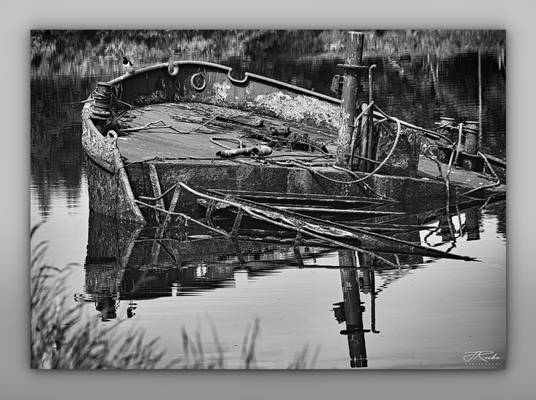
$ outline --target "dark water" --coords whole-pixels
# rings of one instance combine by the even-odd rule
[[[229,368],[239,364],[242,339],[248,325],[258,317],[261,330],[257,352],[258,366],[272,368],[285,367],[305,344],[319,351],[316,368],[347,368],[352,357],[366,353],[369,368],[471,368],[461,359],[465,352],[487,350],[497,352],[504,360],[506,328],[506,259],[505,204],[464,209],[449,216],[455,235],[450,238],[439,228],[446,220],[440,216],[429,223],[438,227],[437,232],[421,231],[415,240],[446,250],[455,245],[454,252],[477,257],[481,262],[421,259],[410,260],[410,267],[384,268],[371,272],[365,260],[355,260],[360,270],[320,268],[338,265],[347,255],[334,250],[300,248],[306,268],[298,268],[296,256],[290,248],[252,247],[242,251],[247,263],[239,265],[236,254],[223,248],[211,255],[211,262],[194,257],[188,258],[180,271],[164,267],[143,270],[151,250],[143,246],[144,231],[132,237],[136,244],[130,261],[132,268],[122,272],[103,269],[106,278],[116,281],[98,298],[118,303],[113,318],[126,321],[120,329],[144,328],[149,337],[159,336],[171,359],[181,354],[180,328],[201,332],[207,354],[216,351],[210,327],[213,323],[226,350]],[[90,300],[86,305],[88,318],[102,317],[93,282],[98,271],[84,266],[94,244],[89,231],[89,210],[83,151],[80,144],[79,106],[67,104],[85,99],[97,82],[119,75],[119,60],[99,59],[64,63],[59,73],[42,73],[34,68],[31,80],[31,224],[45,221],[35,240],[45,239],[50,242],[47,260],[55,265],[78,264],[69,282],[72,292]],[[424,57],[410,59],[378,58],[364,61],[376,64],[374,100],[386,111],[407,121],[430,128],[443,115],[461,120],[478,119],[477,54],[463,54],[456,57],[439,59]],[[229,56],[211,60],[233,66],[238,76],[245,71],[266,75],[327,94],[339,59],[332,57],[286,57],[275,55],[269,59],[255,60]],[[482,55],[484,151],[501,157],[505,156],[505,74],[497,55]],[[372,330],[373,316],[377,332],[344,332],[350,319],[361,320],[364,330]],[[346,322],[340,322],[341,314],[339,302],[345,302]],[[357,298],[364,304],[365,310],[351,309]],[[458,230],[470,222],[473,231]],[[141,60],[142,65],[162,60]],[[135,306],[135,317],[128,318]],[[91,220],[92,226],[104,222]]]

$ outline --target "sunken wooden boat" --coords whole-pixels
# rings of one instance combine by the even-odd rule
[[[143,224],[168,225],[173,216],[191,218],[215,211],[217,202],[233,200],[237,210],[276,219],[287,218],[285,213],[307,211],[314,214],[333,213],[354,208],[346,213],[360,213],[355,210],[362,206],[364,213],[378,202],[409,202],[424,206],[465,196],[490,195],[504,197],[506,187],[492,169],[506,166],[501,160],[464,152],[461,126],[458,136],[418,127],[386,114],[371,101],[355,112],[351,135],[341,139],[341,131],[348,130],[344,100],[251,73],[245,73],[243,77],[235,77],[231,68],[214,63],[195,61],[174,61],[139,69],[107,82],[101,82],[85,103],[82,112],[82,144],[88,158],[87,171],[91,211],[118,219]],[[266,202],[283,202],[288,207],[279,214],[256,207],[252,195]],[[432,157],[423,153],[423,147],[439,149]],[[459,168],[468,160],[475,171]],[[246,193],[251,193],[248,199],[239,199]]]

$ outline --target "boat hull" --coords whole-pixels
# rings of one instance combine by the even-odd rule
[[[436,180],[376,174],[367,178],[366,183],[354,183],[356,179],[365,176],[364,172],[351,173],[329,167],[301,168],[295,165],[287,166],[220,159],[204,160],[160,160],[156,154],[147,154],[147,160],[126,163],[118,145],[117,135],[112,131],[103,136],[104,129],[91,115],[91,102],[85,102],[82,113],[82,144],[88,158],[87,169],[91,212],[141,224],[157,222],[154,210],[140,209],[137,199],[141,197],[154,197],[170,188],[178,182],[182,182],[194,188],[215,189],[232,191],[247,190],[271,192],[368,197],[380,196],[406,202],[421,202],[445,198],[445,184]],[[290,120],[337,132],[341,100],[247,72],[241,80],[233,77],[231,68],[204,62],[181,61],[171,64],[161,64],[124,75],[107,83],[116,98],[135,106],[168,102],[202,102],[230,108],[247,108],[279,118],[284,121]],[[199,209],[194,197],[186,193],[182,193],[174,211],[192,214]],[[170,191],[160,202],[168,209],[174,192]],[[195,82],[192,77],[202,73],[203,81]],[[178,135],[186,141],[194,135]],[[453,197],[457,194],[454,186],[449,193]],[[156,181],[150,174],[150,169],[156,172]]]
[[[89,114],[89,105],[86,104],[82,112],[82,145],[86,155],[86,170],[88,185],[90,211],[96,213],[109,216],[119,220],[134,222],[140,224],[145,224],[146,222],[139,208],[135,203],[131,185],[124,167],[117,144],[117,137],[112,134],[104,137],[98,128],[93,122]]]

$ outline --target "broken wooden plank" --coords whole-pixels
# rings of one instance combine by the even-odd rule
[[[207,192],[216,193],[222,195],[229,195],[236,197],[266,202],[297,202],[301,204],[342,204],[354,207],[359,205],[382,204],[391,204],[396,202],[390,200],[352,196],[345,196],[321,194],[284,193],[278,192],[252,191],[230,190],[208,189]]]
[[[189,221],[193,223],[220,234],[226,237],[231,236],[227,232],[210,226],[203,223],[185,214],[176,212],[172,212],[138,200],[134,201],[141,207],[146,207],[162,213],[180,217],[187,221]]]
[[[156,203],[156,207],[163,209],[165,208],[161,189],[157,171],[155,165],[149,162],[148,166],[149,170],[149,174],[151,185],[153,191],[153,195],[157,198]],[[160,222],[158,213],[155,212],[155,218],[158,224]]]
[[[244,213],[244,212],[241,208],[238,212],[233,225],[231,233],[231,237],[235,238],[237,236]]]
[[[317,207],[313,206],[309,207],[303,206],[293,206],[277,204],[270,204],[273,208],[284,211],[291,211],[306,215],[316,215],[320,214],[324,218],[332,217],[330,218],[345,218],[345,220],[352,219],[366,219],[385,216],[404,216],[408,214],[400,211],[386,211],[370,209],[334,208]],[[197,203],[206,208],[208,213],[209,208],[211,211],[211,215],[214,210],[210,208],[211,206],[210,202],[204,199],[198,199]],[[220,206],[216,209],[219,211],[232,206]]]
[[[356,244],[350,244],[349,240],[356,241],[360,244],[363,237],[372,238],[379,242],[385,242],[407,247],[409,254],[419,254],[415,251],[425,251],[430,256],[471,261],[475,258],[449,253],[415,244],[411,242],[358,228],[350,228],[343,225],[313,217],[287,211],[245,200],[237,201],[233,199],[216,197],[191,188],[180,181],[178,184],[196,196],[232,206],[238,209],[243,209],[248,216],[287,229],[299,231],[312,237],[353,250],[368,254],[389,264],[393,263],[372,252],[363,249]]]
[[[168,209],[169,212],[174,212],[177,205],[179,196],[181,191],[181,187],[176,185],[171,199],[169,208]],[[166,228],[168,226],[171,220],[172,214],[167,213],[163,224]]]
[[[284,206],[275,205],[274,207],[281,210],[296,211],[294,212],[310,214],[311,213],[336,214],[350,214],[374,216],[385,215],[399,215],[397,216],[408,215],[404,212],[394,211],[366,210],[354,209],[346,209],[330,208],[318,207]]]
[[[172,218],[172,214],[166,213],[164,219],[163,223],[159,225],[155,234],[155,239],[151,251],[151,262],[154,266],[158,263],[158,259],[160,251],[161,244],[161,240],[170,223]],[[181,190],[180,186],[175,185],[173,194],[168,211],[174,212],[177,204],[179,195]],[[174,262],[178,259],[179,254],[173,254]],[[163,195],[157,196],[156,197],[163,201]]]

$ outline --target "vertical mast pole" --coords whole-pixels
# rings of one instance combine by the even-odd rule
[[[351,143],[352,133],[354,129],[354,122],[357,112],[357,98],[359,86],[359,69],[356,67],[361,64],[362,60],[364,37],[364,33],[351,31],[349,34],[348,44],[346,48],[343,89],[341,100],[341,122],[338,134],[336,160],[336,165],[343,167],[347,166],[346,158],[353,149],[351,149]]]

